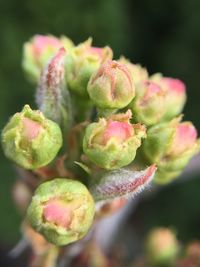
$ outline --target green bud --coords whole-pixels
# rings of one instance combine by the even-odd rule
[[[158,84],[165,92],[165,105],[166,111],[164,115],[163,119],[168,120],[169,120],[178,115],[182,112],[184,106],[186,101],[186,89],[185,85],[181,80],[167,77],[164,77],[160,74],[159,73],[152,75],[150,78],[150,80]]]
[[[165,92],[160,86],[153,82],[147,81],[138,84],[136,88],[136,96],[133,100],[129,105],[134,115],[134,118],[133,118],[136,122],[140,122],[146,124],[144,125],[150,126],[159,122],[163,117],[166,111],[165,106]]]
[[[91,46],[92,40],[90,37],[88,40],[84,42],[73,48],[66,58],[66,78],[69,89],[73,91],[82,96],[87,96],[87,84],[91,76],[99,67],[104,61],[108,59],[112,59],[113,54],[111,48],[107,46],[103,48],[93,47]]]
[[[135,95],[135,89],[130,72],[127,67],[123,64],[116,61],[109,60],[103,64],[102,64],[98,70],[92,75],[88,84],[88,88],[87,89],[90,97],[94,103],[98,108],[105,109],[118,109],[126,107],[131,101]]]
[[[87,127],[83,142],[83,148],[84,152],[92,162],[105,169],[110,170],[117,169],[127,165],[133,161],[135,157],[137,148],[141,145],[141,138],[144,138],[146,135],[146,130],[144,126],[140,124],[131,124],[129,121],[132,115],[130,109],[124,114],[119,114],[113,115],[107,119],[103,118],[99,119],[98,123],[92,123]]]
[[[172,264],[174,260],[175,260],[179,250],[179,245],[174,232],[167,228],[156,228],[150,232],[147,238],[146,245],[147,256],[149,263],[153,265],[154,266],[160,266],[162,265],[167,266],[170,264]]]
[[[59,150],[62,144],[62,134],[60,129],[58,125],[52,121],[45,118],[43,114],[38,110],[33,110],[27,105],[25,105],[22,112],[14,114],[3,130],[2,135],[2,144],[5,155],[10,159],[19,165],[27,169],[35,169],[46,165],[52,161],[55,157]]]
[[[167,182],[176,177],[185,167],[191,158],[199,151],[200,147],[200,143],[197,139],[197,132],[195,128],[191,122],[180,122],[180,117],[168,122],[164,122],[150,128],[147,133],[147,138],[144,142],[143,147],[143,151],[146,157],[150,163],[154,163],[157,165],[158,169],[157,173],[155,177],[155,181],[163,183]]]
[[[134,82],[135,86],[136,86],[142,82],[147,81],[149,78],[148,72],[147,72],[146,68],[143,67],[139,64],[134,64],[130,62],[130,61],[123,57],[120,57],[119,62],[125,65],[129,70],[131,74],[133,82]]]
[[[50,242],[59,246],[68,244],[78,240],[85,236],[92,225],[95,209],[95,207],[93,199],[86,187],[81,183],[79,181],[67,179],[60,179],[58,178],[51,181],[45,182],[38,187],[33,197],[27,212],[27,216],[28,220],[34,229],[40,233]]]
[[[61,38],[57,38],[53,36],[49,35],[45,36],[46,35],[35,35],[30,41],[25,43],[24,45],[23,52],[23,58],[22,65],[25,72],[27,76],[32,82],[36,83],[38,82],[40,77],[41,71],[55,53],[62,47],[64,47],[67,51],[71,49],[73,45],[72,41],[68,38],[64,36],[61,36]]]

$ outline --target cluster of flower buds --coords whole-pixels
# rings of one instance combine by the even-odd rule
[[[109,46],[101,48],[92,46],[91,38],[75,47],[70,38],[36,35],[24,47],[23,68],[29,79],[37,83],[37,90],[36,95],[38,110],[33,110],[26,104],[22,111],[15,114],[4,128],[2,134],[2,144],[6,156],[24,169],[31,170],[26,172],[38,177],[37,188],[27,212],[28,222],[50,242],[60,246],[79,240],[87,233],[92,224],[94,216],[94,202],[106,201],[107,205],[112,206],[116,203],[125,203],[128,197],[132,197],[152,181],[166,183],[179,175],[193,155],[198,152],[200,147],[195,127],[189,122],[180,122],[182,110],[186,100],[185,85],[180,80],[164,77],[159,74],[150,76],[145,68],[137,64],[133,64],[122,57],[118,60],[113,60],[113,52]],[[85,106],[90,109],[86,115]],[[44,176],[47,181],[41,185]],[[59,179],[53,177],[62,177]]]

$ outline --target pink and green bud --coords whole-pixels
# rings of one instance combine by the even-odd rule
[[[75,92],[79,95],[83,96],[87,96],[87,85],[89,80],[91,76],[99,67],[103,63],[108,59],[112,59],[113,53],[110,47],[107,46],[102,48],[96,47],[91,46],[92,40],[90,37],[88,40],[84,42],[73,48],[66,58],[66,78],[69,89]]]
[[[129,70],[131,74],[134,85],[135,83],[136,88],[140,83],[145,81],[149,79],[149,76],[147,70],[139,64],[134,64],[130,62],[130,61],[123,57],[122,56],[119,60],[119,62],[125,65]]]
[[[72,41],[68,38],[64,36],[62,36],[59,38],[49,35],[35,35],[30,41],[25,43],[24,45],[23,54],[23,60],[22,65],[24,70],[27,75],[27,76],[32,82],[37,83],[40,77],[41,71],[48,62],[55,54],[61,47],[63,47],[67,50],[72,49],[73,45]]]
[[[152,76],[151,75],[150,80],[151,80],[159,85],[164,90],[166,94],[165,101],[166,112],[164,118],[166,120],[172,119],[175,116],[179,115],[182,111],[184,107],[186,100],[186,87],[184,83],[181,80],[172,78],[164,77],[160,74],[156,74]]]
[[[101,109],[118,109],[126,107],[133,99],[135,95],[135,89],[131,75],[131,74],[127,67],[123,64],[117,61],[108,60],[108,61],[101,65],[99,69],[92,76],[89,81],[87,89],[90,97],[96,106]]]
[[[166,111],[165,106],[165,91],[157,84],[153,82],[149,81],[144,81],[146,82],[140,82],[136,88],[136,96],[133,100],[129,105],[134,115],[134,120],[138,122],[144,123],[145,125],[150,126],[160,122],[164,115]]]
[[[76,180],[55,178],[54,180],[43,183],[37,188],[27,212],[27,218],[33,228],[44,236],[49,242],[59,246],[66,245],[82,238],[86,235],[93,222],[95,207],[93,199],[87,188],[80,182]]]
[[[10,159],[22,167],[26,169],[34,169],[39,168],[46,165],[52,161],[56,156],[62,144],[62,134],[60,129],[58,125],[52,121],[45,118],[41,111],[37,110],[33,110],[26,104],[23,109],[20,113],[17,113],[12,117],[3,130],[2,135],[2,144],[5,155]]]
[[[92,162],[101,167],[108,170],[118,169],[129,164],[134,160],[136,153],[137,149],[141,144],[141,139],[146,137],[146,130],[144,126],[140,124],[131,124],[130,122],[131,114],[132,116],[130,109],[124,114],[117,114],[112,116],[107,119],[101,117],[98,122],[90,124],[86,129],[86,130],[83,142],[83,148],[84,152]]]
[[[195,128],[191,122],[180,122],[180,118],[176,118],[168,123],[167,122],[154,126],[148,130],[147,134],[147,138],[144,143],[143,150],[146,157],[150,162],[155,163],[158,167],[158,171],[156,175],[155,180],[160,183],[164,183],[169,181],[179,175],[186,166],[191,158],[200,150],[200,141],[197,137],[197,132]]]
[[[150,232],[147,238],[146,243],[147,260],[148,260],[150,266],[167,266],[172,264],[176,258],[178,254],[179,250],[179,245],[178,241],[174,232],[167,228],[156,228]]]

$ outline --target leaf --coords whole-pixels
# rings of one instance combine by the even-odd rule
[[[36,101],[40,110],[44,113],[45,116],[59,124],[64,131],[68,125],[68,128],[71,118],[70,96],[66,86],[65,79],[65,71],[64,64],[66,53],[65,49],[63,47],[58,50],[57,54],[53,57],[44,69],[42,73],[36,95]]]
[[[91,191],[95,200],[97,201],[106,200],[110,200],[118,198],[123,197],[127,199],[133,197],[137,194],[144,190],[149,184],[152,180],[157,169],[155,165],[151,165],[151,166],[144,170],[140,171],[133,171],[129,169],[121,169],[109,172],[102,177],[98,183],[91,188]]]

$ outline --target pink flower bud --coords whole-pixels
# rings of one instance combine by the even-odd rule
[[[50,181],[43,183],[37,188],[27,211],[27,217],[28,221],[35,230],[43,235],[49,242],[59,246],[68,244],[76,241],[84,237],[89,230],[93,222],[95,207],[93,198],[87,188],[79,181],[63,178],[57,178]]]
[[[146,125],[150,126],[159,122],[160,122],[164,115],[166,111],[164,103],[165,103],[165,98],[166,94],[164,90],[157,84],[154,82],[149,81],[145,81],[137,85],[136,90],[136,96],[130,104],[129,106],[133,112],[135,121],[144,123]]]
[[[191,148],[195,145],[197,137],[197,131],[195,127],[189,122],[184,122],[177,125],[175,134],[171,148],[171,153],[175,154],[179,154],[183,153]]]
[[[63,47],[68,51],[73,47],[73,45],[72,41],[66,37],[62,36],[61,38],[57,38],[53,36],[37,35],[35,35],[29,42],[25,43],[24,47],[23,56],[23,61],[22,63],[24,70],[28,76],[28,78],[32,80],[34,83],[38,82],[38,81],[40,77],[41,71],[48,62],[62,46]]]
[[[105,169],[111,170],[120,168],[127,165],[133,161],[135,157],[137,148],[141,145],[141,139],[146,137],[146,130],[144,126],[140,124],[131,124],[130,122],[131,114],[132,116],[130,109],[124,114],[119,114],[113,115],[107,119],[101,118],[99,122],[90,124],[86,129],[86,131],[83,143],[83,148],[85,153],[92,162]]]
[[[186,89],[185,85],[181,80],[172,78],[164,77],[161,80],[161,81],[163,84],[164,87],[165,85],[168,89],[170,91],[177,94],[185,94]]]
[[[105,109],[115,109],[122,108],[128,105],[135,95],[135,89],[130,72],[127,67],[123,64],[116,61],[109,60],[101,66],[97,72],[92,75],[88,84],[88,92],[90,97],[97,107]]]
[[[167,77],[164,77],[160,74],[153,74],[155,75],[151,76],[151,80],[157,83],[164,90],[166,95],[165,99],[165,103],[166,111],[164,117],[164,119],[171,119],[181,113],[186,101],[186,89],[185,85],[181,80]]]
[[[62,42],[58,39],[56,37],[50,36],[49,36],[38,35],[34,36],[32,44],[32,49],[34,57],[36,57],[36,58],[42,55],[45,51],[45,50],[49,48],[57,50],[61,47],[62,47]]]
[[[69,89],[73,91],[82,96],[87,96],[87,85],[89,80],[91,76],[100,66],[104,62],[109,59],[112,59],[113,53],[110,47],[107,46],[102,48],[92,46],[92,40],[90,37],[89,39],[75,47],[71,51],[68,55],[66,59],[66,78]]]
[[[22,167],[26,169],[36,169],[45,166],[53,160],[56,156],[62,144],[62,133],[58,125],[54,122],[46,118],[41,111],[37,110],[33,110],[27,105],[25,105],[22,111],[12,116],[10,120],[5,127],[2,132],[2,144],[4,151],[5,155],[10,159]]]
[[[178,176],[183,170],[194,155],[199,152],[200,148],[200,139],[197,139],[197,132],[195,128],[191,122],[180,122],[181,117],[179,117],[174,119],[169,122],[164,122],[157,125],[153,126],[148,130],[147,134],[147,138],[144,142],[143,151],[146,157],[150,163],[156,163],[158,167],[158,170],[155,178],[156,182],[165,183],[170,181]]]

